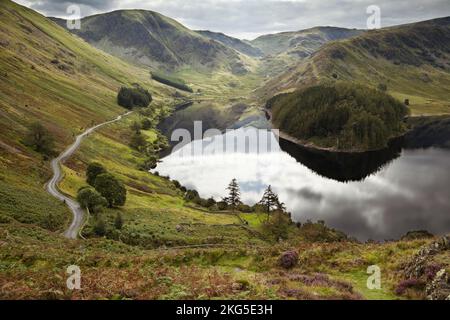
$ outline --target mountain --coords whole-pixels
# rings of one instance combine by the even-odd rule
[[[366,32],[355,37],[326,44],[308,58],[300,62],[282,74],[269,80],[260,92],[267,99],[278,93],[290,91],[306,86],[323,82],[334,82],[338,80],[344,80],[375,87],[381,87],[397,98],[408,103],[415,114],[443,113],[450,113],[450,107],[449,101],[450,93],[450,17],[433,20]]]
[[[221,43],[228,47],[232,48],[239,52],[249,56],[255,57],[259,57],[263,56],[263,52],[259,48],[255,47],[249,43],[246,42],[239,39],[228,36],[222,33],[215,32],[209,31],[199,31],[195,31],[205,37],[212,39]]]
[[[71,30],[77,35],[92,45],[104,51],[128,61],[158,69],[173,71],[187,66],[200,70],[210,70],[224,68],[237,73],[241,72],[245,69],[238,53],[218,42],[203,36],[191,30],[174,20],[155,12],[142,10],[120,10],[112,12],[86,17],[81,20],[81,30]],[[64,19],[51,18],[63,27],[66,23]]]
[[[295,55],[302,58],[309,56],[326,43],[332,41],[344,39],[358,35],[362,33],[362,30],[340,28],[334,27],[317,27],[309,29],[293,32],[286,32],[261,36],[249,42],[254,46],[260,49],[266,56],[270,55],[274,56],[282,53],[286,53],[290,55]]]
[[[344,39],[356,36],[364,32],[360,30],[329,27],[316,27],[309,29],[293,32],[285,32],[276,34],[264,35],[250,42],[255,47],[259,48],[264,54],[259,71],[262,76],[266,78],[272,78],[290,70],[299,63],[310,56],[328,42]]]

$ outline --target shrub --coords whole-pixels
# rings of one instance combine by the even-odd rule
[[[129,146],[134,149],[141,152],[142,151],[146,148],[147,144],[147,142],[144,136],[140,133],[134,133],[130,141]]]
[[[275,240],[286,239],[288,238],[289,231],[289,227],[291,223],[291,220],[288,214],[278,211],[268,218],[270,219],[265,222],[262,226],[265,233],[273,237]]]
[[[121,87],[119,91],[117,100],[119,105],[125,108],[130,109],[135,107],[139,107],[144,108],[149,106],[152,101],[152,97],[149,92],[138,85],[134,85],[136,86],[129,88],[125,87]]]
[[[287,269],[291,269],[297,266],[299,257],[297,252],[295,251],[288,251],[281,254],[281,256],[279,258],[279,264],[282,268]]]
[[[88,165],[86,172],[87,179],[87,183],[92,186],[94,186],[97,176],[101,174],[107,173],[107,171],[100,163],[94,162]]]
[[[142,130],[149,130],[153,128],[153,123],[150,119],[146,118],[142,120],[141,125]]]
[[[103,208],[108,205],[108,203],[106,199],[97,192],[94,188],[90,187],[84,187],[79,190],[77,196],[77,200],[80,204],[82,208],[87,209],[89,209],[90,212],[95,213],[99,212]]]
[[[111,174],[106,173],[98,176],[95,181],[95,189],[107,200],[109,207],[119,206],[123,206],[126,201],[126,189],[122,182],[121,182]]]
[[[217,203],[218,210],[223,211],[229,210],[228,209],[228,205],[225,201],[221,201]]]
[[[42,154],[46,156],[51,156],[55,154],[54,149],[54,138],[46,128],[39,122],[36,122],[31,125],[27,134],[24,140],[24,144],[30,147],[37,152]]]
[[[199,193],[195,190],[189,190],[186,192],[185,199],[185,200],[190,201],[192,201],[196,199],[197,198],[199,198]]]
[[[424,281],[416,278],[412,278],[410,279],[404,280],[400,282],[397,286],[395,290],[396,295],[401,295],[405,294],[408,289],[414,289],[412,290],[422,291],[425,289],[425,285],[426,285]]]
[[[150,155],[151,156],[147,156],[147,157],[143,163],[141,164],[140,169],[143,170],[148,171],[156,168],[158,163],[158,159],[156,156]],[[160,174],[156,172],[155,171],[155,175],[157,176]]]
[[[93,229],[95,234],[98,236],[102,237],[106,235],[107,230],[106,229],[106,224],[102,216],[100,215],[98,215],[96,219],[95,224]]]
[[[209,208],[210,208],[216,205],[216,203],[215,199],[211,197],[212,198],[207,199],[206,203],[206,207]]]

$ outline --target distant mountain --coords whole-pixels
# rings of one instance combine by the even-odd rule
[[[362,30],[350,29],[331,27],[317,27],[309,29],[293,32],[286,32],[261,36],[250,42],[253,46],[258,48],[266,55],[277,55],[283,53],[287,53],[291,55],[296,55],[303,58],[309,56],[326,43],[331,41],[344,39],[358,35],[362,33]]]
[[[234,49],[239,52],[245,54],[249,56],[258,57],[263,56],[263,52],[259,49],[246,42],[239,39],[228,36],[222,33],[213,32],[209,31],[196,31],[201,35],[219,42],[229,47]]]
[[[73,32],[97,48],[128,61],[160,69],[175,70],[184,66],[190,66],[199,70],[207,70],[225,68],[236,73],[245,73],[245,67],[237,52],[220,43],[191,30],[174,20],[155,12],[142,10],[122,10],[86,17],[81,20],[81,30],[73,30]],[[65,26],[65,20],[51,18],[59,24]]]
[[[285,92],[320,82],[334,82],[338,80],[350,81],[374,87],[381,87],[397,98],[403,101],[407,99],[414,112],[423,114],[432,113],[450,113],[450,17],[371,31],[349,39],[327,43],[309,58],[300,62],[279,76],[268,81],[260,93],[267,98],[281,92]]]

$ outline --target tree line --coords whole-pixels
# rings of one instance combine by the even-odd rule
[[[317,85],[300,90],[290,94],[285,94],[272,98],[267,104],[267,108],[272,110],[274,124],[283,131],[301,140],[310,140],[324,147],[335,147],[339,149],[347,149],[370,150],[381,149],[387,146],[389,139],[402,134],[406,131],[404,120],[409,113],[407,106],[385,93],[385,88],[374,89],[354,84],[340,82],[333,85]]]

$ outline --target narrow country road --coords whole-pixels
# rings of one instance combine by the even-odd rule
[[[65,231],[64,236],[69,239],[76,239],[84,220],[84,216],[85,212],[75,200],[65,195],[58,190],[58,185],[64,177],[60,166],[78,149],[83,139],[90,134],[101,127],[121,120],[123,117],[128,115],[132,112],[129,112],[120,116],[113,120],[100,124],[88,129],[83,133],[77,137],[75,142],[50,163],[53,171],[53,178],[47,183],[46,188],[47,192],[61,201],[64,201],[73,214],[73,220],[69,228]]]

